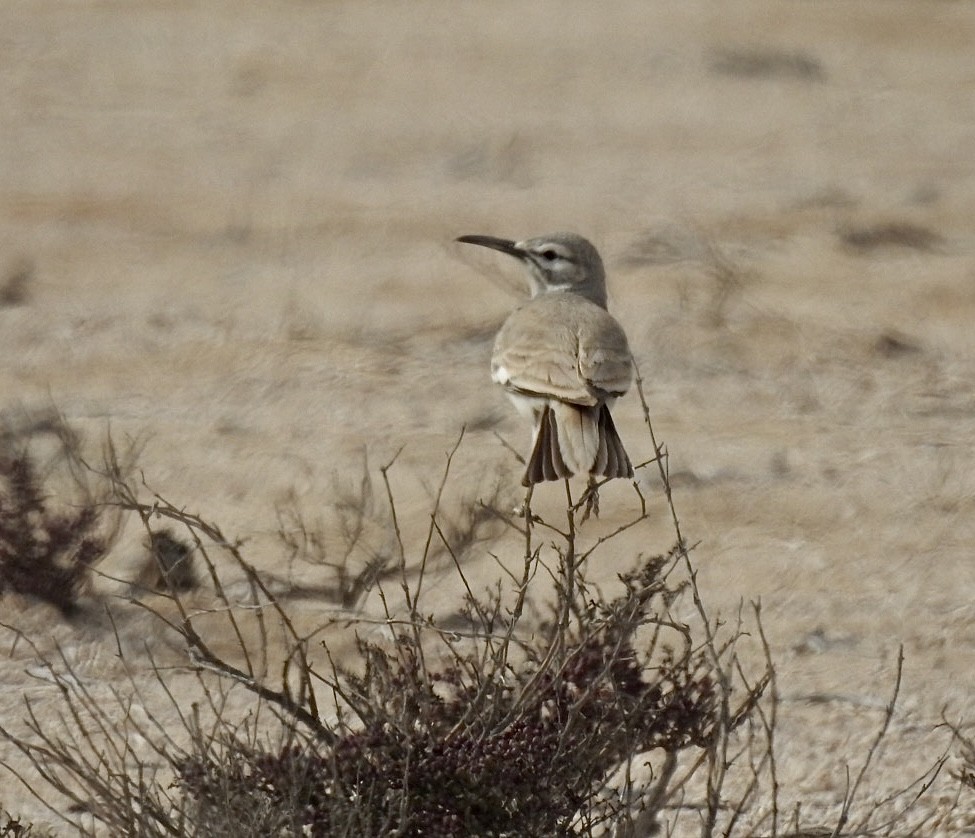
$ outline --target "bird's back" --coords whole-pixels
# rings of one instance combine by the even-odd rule
[[[632,360],[625,334],[619,324],[605,309],[576,294],[562,292],[541,295],[520,306],[508,317],[497,336],[492,361],[492,378],[510,389],[534,393],[543,393],[565,401],[592,406],[608,397],[622,395],[633,381]]]

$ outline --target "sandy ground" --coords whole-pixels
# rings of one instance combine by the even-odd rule
[[[462,425],[470,429],[454,463],[457,484],[473,492],[501,470],[516,484],[515,463],[493,433],[523,442],[527,433],[486,374],[493,332],[522,292],[515,264],[452,242],[464,232],[520,237],[561,229],[581,231],[601,247],[610,273],[611,308],[626,327],[645,381],[656,430],[670,452],[676,503],[710,610],[733,616],[741,602],[760,598],[784,696],[780,764],[799,795],[827,809],[842,800],[846,764],[858,767],[892,688],[897,649],[907,657],[899,706],[870,793],[887,794],[917,776],[948,744],[940,719],[971,720],[975,658],[975,390],[975,6],[968,2],[627,2],[607,13],[585,3],[113,3],[72,4],[21,0],[0,7],[0,410],[56,406],[95,442],[106,432],[145,439],[140,465],[153,488],[247,540],[251,560],[281,574],[275,508],[294,496],[305,510],[325,510],[367,456],[373,470],[405,445],[393,474],[408,539],[424,531],[431,487]],[[68,643],[92,679],[111,680],[118,672],[103,623],[65,624],[46,611],[11,609],[41,644]],[[17,718],[25,692],[54,708],[54,689],[32,678],[33,654],[20,643],[0,663],[5,721]],[[617,424],[636,460],[652,454],[635,397],[616,407]],[[662,497],[651,492],[653,520],[631,547],[664,552],[671,538]],[[139,533],[132,527],[103,568],[124,576],[138,556]],[[3,807],[45,820],[38,803],[4,781]],[[622,489],[604,496],[604,518],[627,514],[634,497]],[[940,835],[973,831],[971,794]],[[495,570],[484,550],[465,559],[487,581]],[[948,799],[956,786],[945,771],[928,806]],[[307,621],[330,603],[305,602]]]

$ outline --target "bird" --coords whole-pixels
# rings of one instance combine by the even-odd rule
[[[633,468],[615,426],[609,407],[633,384],[633,360],[623,328],[608,311],[604,266],[596,247],[576,233],[560,232],[517,241],[482,235],[462,235],[455,241],[490,248],[518,259],[526,270],[531,297],[508,316],[496,337],[491,360],[491,378],[504,389],[518,411],[532,421],[532,444],[522,482],[525,487],[587,474],[591,485],[598,478],[633,478]]]

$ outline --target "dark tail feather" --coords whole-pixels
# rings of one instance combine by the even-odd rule
[[[598,419],[599,447],[595,463],[592,469],[592,474],[608,478],[632,478],[634,474],[631,463],[616,429],[608,405],[602,404]]]
[[[533,449],[522,482],[526,486],[547,481],[553,481],[572,476],[562,457],[559,443],[557,427],[554,414],[549,407],[545,406],[540,417],[538,431]]]

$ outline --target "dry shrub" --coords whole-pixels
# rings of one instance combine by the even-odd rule
[[[75,607],[78,594],[89,580],[92,566],[105,555],[106,546],[96,533],[99,521],[97,510],[92,507],[56,512],[50,510],[43,490],[27,451],[0,456],[0,593],[9,590],[43,599],[69,614]]]
[[[446,513],[447,500],[464,493],[449,482],[453,448],[434,496],[426,536],[417,546],[403,543],[387,463],[379,471],[386,496],[393,574],[373,581],[385,615],[378,621],[345,612],[333,622],[357,633],[356,652],[341,661],[313,655],[312,634],[300,634],[288,610],[218,526],[132,484],[110,458],[102,473],[119,508],[137,516],[147,529],[158,516],[188,531],[218,599],[206,617],[221,616],[240,646],[233,660],[211,647],[199,616],[174,586],[165,593],[173,607],[154,614],[183,640],[196,688],[171,688],[171,674],[151,661],[151,677],[182,723],[174,727],[129,712],[140,683],[130,662],[129,687],[113,685],[114,707],[77,678],[66,655],[45,656],[25,637],[61,689],[63,708],[56,726],[37,715],[27,700],[27,733],[0,732],[30,760],[39,775],[73,804],[71,810],[31,777],[17,775],[36,796],[82,833],[142,836],[618,836],[682,834],[754,836],[892,834],[908,806],[878,825],[874,806],[858,812],[854,800],[892,716],[894,701],[859,773],[852,779],[835,824],[806,823],[798,808],[789,818],[781,810],[774,748],[778,700],[775,672],[756,605],[753,619],[724,623],[706,612],[672,497],[665,451],[647,421],[654,457],[638,465],[634,515],[614,529],[589,531],[598,485],[575,499],[567,483],[564,520],[546,520],[533,510],[531,489],[517,512],[482,504],[477,514]],[[651,471],[659,476],[674,532],[674,546],[650,558],[635,556],[611,596],[591,584],[586,572],[590,559],[625,564],[616,549],[621,534],[646,522],[648,508],[640,489]],[[476,549],[484,519],[502,523],[508,535],[491,543],[521,557],[515,567],[499,562],[499,581],[486,592],[472,589],[457,548]],[[425,602],[424,571],[438,550],[449,557],[464,597],[462,627],[438,623]],[[246,578],[248,595],[231,598],[220,581],[228,563]],[[229,712],[230,697],[243,688],[254,696],[243,716]],[[269,646],[272,626],[286,639],[283,648]],[[96,825],[88,828],[70,812],[86,811]],[[135,737],[148,746],[152,761],[130,745]],[[252,649],[244,637],[264,639]],[[355,536],[354,514],[345,535]]]
[[[11,591],[50,602],[67,615],[75,609],[79,595],[90,582],[92,569],[106,554],[118,531],[118,520],[106,522],[102,513],[102,496],[87,480],[81,452],[81,439],[57,413],[50,411],[6,418],[0,436],[0,593]],[[58,481],[73,488],[73,497],[60,493],[59,502],[52,503]],[[45,457],[38,453],[39,442],[46,442],[50,451]]]

